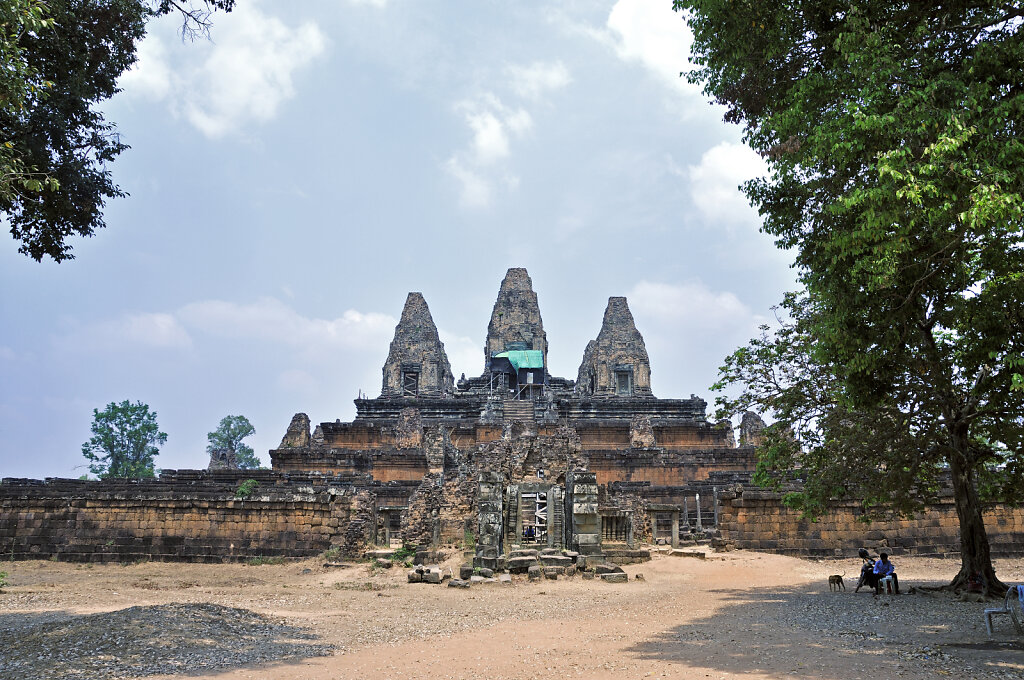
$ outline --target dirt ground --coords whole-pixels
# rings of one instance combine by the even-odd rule
[[[129,565],[80,565],[44,561],[1,563],[9,584],[0,596],[0,678],[178,677],[239,679],[572,678],[820,678],[825,679],[1024,678],[1024,640],[1014,635],[1008,616],[996,617],[994,639],[986,635],[981,610],[994,605],[908,592],[912,587],[948,583],[959,562],[932,558],[894,557],[904,595],[875,597],[865,590],[854,594],[859,559],[815,561],[741,551],[709,555],[707,560],[658,554],[648,563],[626,567],[630,582],[613,584],[576,577],[532,583],[518,576],[512,585],[477,585],[469,589],[407,583],[404,568],[375,569],[364,563],[326,568],[319,559],[275,565],[145,563]],[[997,560],[997,572],[1005,582],[1024,582],[1024,560]],[[829,592],[827,575],[846,573],[847,591]]]

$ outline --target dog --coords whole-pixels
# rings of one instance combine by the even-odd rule
[[[841,575],[831,575],[828,577],[828,581],[830,592],[835,591],[837,592],[841,589],[845,591],[845,587],[843,579],[843,576],[845,576],[845,572]]]

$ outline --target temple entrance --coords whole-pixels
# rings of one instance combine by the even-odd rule
[[[520,507],[522,530],[522,544],[539,544],[546,545],[548,541],[548,506],[547,493],[539,492],[537,493],[522,493]]]

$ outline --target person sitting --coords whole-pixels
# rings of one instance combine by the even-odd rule
[[[859,555],[863,561],[859,580],[854,592],[858,592],[861,587],[867,586],[873,589],[877,589],[878,578],[874,572],[875,559],[871,558],[868,552],[865,548],[860,548]]]
[[[898,595],[899,591],[898,580],[895,571],[895,566],[889,561],[887,552],[881,552],[879,556],[879,560],[874,564],[873,571],[877,579],[876,588],[876,594],[881,594],[882,580],[883,579],[891,576],[892,582],[893,593]]]

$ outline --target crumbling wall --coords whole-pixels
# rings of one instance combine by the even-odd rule
[[[952,497],[947,495],[914,518],[865,523],[858,520],[862,515],[856,502],[837,502],[816,523],[801,518],[799,511],[783,506],[781,494],[749,487],[719,492],[719,537],[715,544],[721,547],[747,549],[796,555],[834,556],[837,551],[846,555],[855,554],[858,548],[884,549],[894,553],[933,555],[959,552],[959,525]],[[1024,556],[1024,509],[997,505],[983,513],[993,555]]]
[[[170,476],[157,481],[114,480],[105,482],[52,479],[46,481],[6,479],[0,485],[0,551],[7,557],[18,559],[57,557],[61,561],[118,562],[149,560],[220,562],[263,556],[301,557],[315,555],[339,543],[347,549],[359,543],[359,504],[353,487],[284,482],[269,470],[211,474],[200,470],[176,477],[173,470]],[[240,482],[253,478],[260,483],[246,497],[238,497]]]

